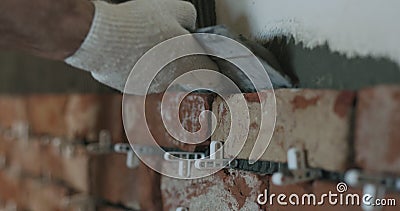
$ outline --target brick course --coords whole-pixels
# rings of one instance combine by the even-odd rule
[[[286,151],[291,147],[298,147],[307,151],[308,155],[308,162],[310,166],[333,171],[343,171],[347,169],[349,165],[349,159],[351,155],[350,137],[351,119],[351,115],[354,99],[354,93],[343,91],[321,90],[296,90],[284,89],[275,91],[277,115],[274,133],[268,148],[261,158],[263,160],[282,162],[286,162]],[[248,159],[256,138],[259,132],[261,136],[268,137],[268,130],[263,130],[259,131],[260,120],[260,109],[258,97],[254,94],[245,94],[245,99],[247,100],[250,113],[250,127],[249,134],[243,149],[237,158]],[[230,114],[221,99],[216,99],[213,106],[213,110],[217,113],[217,128],[212,138],[214,140],[225,140],[229,132],[230,120],[228,117]],[[231,144],[226,146],[225,154],[233,157],[232,153],[238,151],[237,147],[241,147],[242,143],[231,142]],[[271,92],[267,91],[260,93],[266,100],[271,99]],[[239,96],[235,95],[228,97],[228,101],[236,101]],[[271,107],[266,107],[264,112],[272,112]],[[233,136],[238,136],[241,134],[236,134],[232,130]],[[269,140],[264,137],[264,141]]]
[[[379,87],[369,88],[362,90],[358,93],[358,100],[356,116],[355,141],[356,159],[358,165],[365,170],[376,172],[382,172],[400,174],[400,132],[399,128],[400,122],[400,87],[396,86],[377,86]]]
[[[274,185],[269,181],[270,177],[237,170],[223,170],[211,176],[195,180],[178,180],[160,175],[141,163],[138,169],[128,169],[125,165],[125,155],[108,152],[96,153],[88,151],[85,144],[97,141],[100,130],[107,129],[111,134],[113,143],[121,142],[125,140],[121,116],[122,95],[71,94],[73,95],[33,95],[26,97],[0,96],[0,128],[11,128],[15,123],[29,121],[31,137],[27,140],[7,134],[4,130],[0,136],[0,202],[14,203],[18,205],[18,210],[74,210],[74,206],[68,209],[62,204],[68,199],[79,194],[85,194],[105,201],[111,206],[101,205],[96,210],[113,211],[130,209],[155,210],[174,210],[180,206],[196,210],[220,210],[228,208],[235,210],[329,210],[357,211],[362,208],[354,206],[301,206],[257,205],[257,196],[266,189],[271,193],[314,193],[318,196],[327,192],[336,190],[336,182],[318,181],[281,187]],[[400,88],[396,86],[379,86],[360,90],[357,94],[345,91],[323,90],[276,90],[277,112],[277,121],[270,147],[262,157],[262,160],[286,162],[286,151],[291,147],[298,147],[306,150],[309,166],[342,172],[352,166],[353,146],[355,150],[356,164],[363,170],[381,174],[400,174],[400,152],[398,148],[400,116]],[[194,132],[200,129],[199,116],[202,111],[211,109],[216,113],[217,121],[212,123],[218,126],[212,140],[224,140],[229,132],[230,114],[220,97],[214,98],[213,94],[191,94],[183,100],[179,113],[181,122],[186,130]],[[192,151],[197,147],[191,145],[179,143],[167,133],[161,120],[160,105],[162,94],[148,96],[146,107],[147,120],[152,133],[162,146]],[[243,151],[239,154],[239,158],[247,159],[253,146],[260,122],[258,115],[270,109],[262,111],[258,108],[259,102],[254,93],[244,95],[250,109],[250,132]],[[142,110],[138,109],[143,97],[131,96],[128,100],[129,116],[132,124],[128,125],[128,132],[142,138],[146,131],[139,118]],[[181,98],[182,93],[170,93],[165,96],[169,106]],[[240,144],[232,143],[225,147],[225,155],[229,158]],[[206,137],[211,128],[210,117],[206,117],[204,124],[207,130],[201,136]],[[388,193],[386,197],[395,198],[400,202],[399,193]],[[271,92],[265,91],[259,94],[265,99],[270,98]],[[228,96],[229,101],[234,102],[238,100],[239,95]],[[348,192],[362,193],[360,189],[349,188]],[[165,116],[171,115],[174,108],[168,108]],[[384,207],[384,211],[396,210],[396,207]],[[148,140],[142,139],[139,143],[148,144]],[[352,117],[354,109],[355,121],[354,126]],[[201,145],[208,145],[207,141]]]
[[[179,207],[186,207],[190,210],[225,210],[228,208],[231,210],[257,210],[264,207],[257,205],[256,201],[258,194],[264,192],[264,189],[268,187],[268,176],[261,176],[247,172],[233,170],[228,171],[221,171],[213,175],[197,180],[179,180],[163,176],[161,180],[161,188],[164,206],[164,210],[174,210]]]
[[[143,110],[144,97],[136,96],[126,96],[125,107],[126,128],[128,137],[136,140],[129,140],[136,144],[148,145],[151,143],[155,143],[150,139],[154,138],[158,144],[163,147],[174,148],[179,148],[188,151],[193,151],[196,147],[191,144],[185,144],[174,139],[165,128],[161,116],[161,101],[163,97],[163,94],[155,94],[146,96],[145,111]],[[211,109],[213,95],[207,94],[191,94],[185,97],[182,93],[169,93],[165,95],[166,103],[166,107],[164,116],[167,124],[171,124],[168,120],[168,116],[173,115],[173,108],[167,107],[174,104],[184,97],[184,98],[179,109],[179,116],[183,127],[188,131],[193,132],[197,132],[200,128],[199,116],[202,111],[209,110]],[[204,131],[210,131],[211,125],[210,121],[203,125],[206,127]],[[199,135],[205,139],[210,134],[204,133]],[[147,126],[142,123],[147,121]],[[144,111],[146,116],[144,120]]]

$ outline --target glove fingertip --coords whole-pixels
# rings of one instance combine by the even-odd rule
[[[186,29],[190,30],[191,31],[195,30],[196,26],[197,12],[195,7],[192,3],[184,1],[177,1],[178,3],[176,10],[175,15],[180,25]]]

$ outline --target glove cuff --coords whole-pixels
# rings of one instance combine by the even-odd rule
[[[78,50],[71,56],[65,59],[65,63],[83,70],[91,71],[93,76],[98,80],[107,84],[107,79],[113,77],[113,81],[117,75],[121,79],[120,83],[112,82],[111,87],[122,90],[127,76],[133,65],[132,61],[136,61],[138,56],[135,53],[135,49],[139,50],[141,44],[135,39],[141,28],[146,26],[138,21],[142,17],[139,10],[135,10],[129,5],[122,4],[116,5],[111,4],[101,1],[93,1],[95,8],[95,12],[91,28],[85,39]],[[127,74],[120,74],[125,72]]]

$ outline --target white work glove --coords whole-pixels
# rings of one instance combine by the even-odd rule
[[[95,8],[95,14],[91,28],[86,38],[78,50],[70,57],[65,60],[65,62],[77,68],[86,70],[91,72],[93,77],[99,81],[123,92],[125,84],[130,72],[133,67],[143,54],[153,47],[162,42],[173,37],[190,33],[186,29],[194,30],[196,19],[196,11],[194,7],[191,3],[177,0],[136,0],[120,4],[112,4],[101,1],[93,1]],[[153,83],[148,93],[157,93],[165,91],[168,85],[173,79],[184,71],[188,71],[201,68],[213,69],[217,69],[216,65],[207,57],[203,56],[190,59],[186,62],[168,65],[156,79],[157,83]],[[131,94],[143,94],[130,89]]]

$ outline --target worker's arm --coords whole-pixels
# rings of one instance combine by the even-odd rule
[[[59,0],[55,1],[51,0],[2,0],[0,3],[0,47],[3,48],[20,50],[43,57],[58,60],[62,60],[74,54],[85,38],[90,28],[94,14],[94,6],[90,1],[82,0]]]
[[[195,29],[196,11],[191,3],[178,0],[136,0],[116,5],[100,1],[76,0],[60,0],[56,1],[46,0],[1,0],[0,5],[0,38],[2,47],[15,48],[48,58],[62,60],[75,67],[92,72],[93,77],[99,81],[118,90],[123,91],[125,83],[132,68],[142,55],[161,42],[179,35],[189,34],[188,29]],[[158,76],[157,83],[152,85],[149,92],[151,93],[164,91],[173,78],[184,72],[199,68],[216,69],[215,64],[209,59],[205,57],[197,57],[168,66],[167,71]],[[132,90],[132,94],[143,94],[143,92]]]
[[[139,86],[131,87],[131,90],[124,90],[125,83],[132,69],[138,60],[149,50],[158,44],[171,38],[181,35],[189,34],[189,30],[194,30],[196,21],[196,11],[193,5],[188,2],[177,0],[134,0],[122,4],[114,5],[101,1],[94,1],[95,9],[95,13],[90,31],[85,40],[75,54],[65,60],[69,64],[78,68],[91,71],[93,77],[101,82],[119,90],[141,95],[146,94],[143,92],[145,85],[142,79],[131,83]],[[209,58],[203,57],[197,57],[181,62],[175,62],[164,69],[164,71],[155,78],[156,83],[151,86],[149,92],[151,93],[164,91],[169,83],[178,76],[185,72],[197,69],[216,69],[215,65]],[[142,69],[137,69],[132,74],[142,78],[147,78],[152,76],[147,75],[150,71]],[[177,52],[184,46],[177,44],[168,51],[169,55]]]

